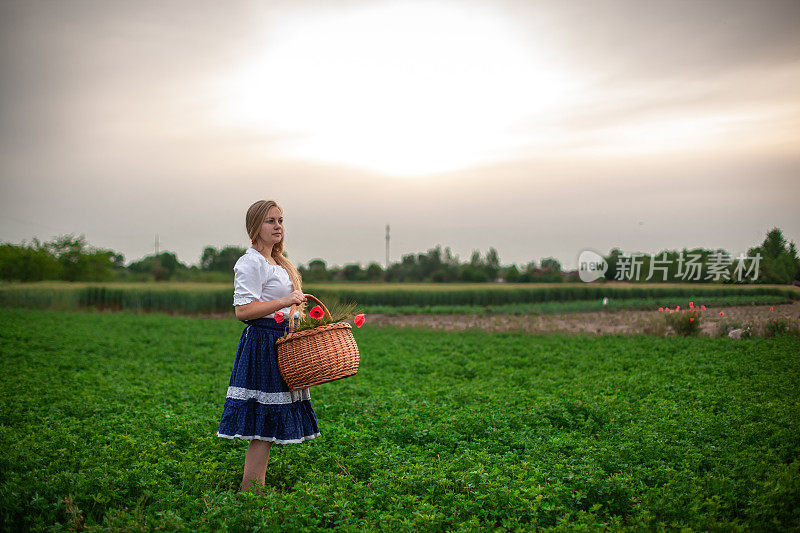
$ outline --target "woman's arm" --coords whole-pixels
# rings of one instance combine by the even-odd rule
[[[234,309],[237,320],[251,320],[263,317],[281,309],[285,307],[291,307],[287,304],[288,298],[282,298],[265,302],[255,301],[242,305],[235,306]]]

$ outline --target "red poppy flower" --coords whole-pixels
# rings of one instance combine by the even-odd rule
[[[694,319],[692,316],[690,319],[690,322],[694,320]]]
[[[724,316],[724,314],[721,310],[719,314],[720,316]]]
[[[324,313],[322,309],[319,305],[317,305],[312,308],[309,314],[312,318],[316,319],[320,319],[323,317]]]
[[[285,317],[284,318],[284,314],[282,311],[278,311],[274,313],[274,317],[275,321],[279,323],[283,321]]]
[[[705,305],[702,305],[701,308],[701,310],[705,310],[706,309]]]
[[[693,302],[690,302],[690,308],[693,308]]]
[[[680,310],[680,306],[678,306],[677,305],[676,310]]]
[[[773,307],[770,307],[770,311],[774,310],[773,309]]]
[[[660,306],[659,311],[663,311],[664,309],[665,308],[661,307]]]
[[[356,325],[359,329],[365,320],[365,317],[363,313],[355,316],[354,321]]]

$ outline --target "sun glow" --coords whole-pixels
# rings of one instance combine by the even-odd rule
[[[261,54],[222,79],[214,89],[223,101],[215,110],[216,121],[229,126],[248,129],[255,136],[270,135],[269,152],[289,157],[332,162],[364,168],[395,176],[415,176],[454,170],[506,158],[524,146],[512,129],[563,101],[573,85],[544,52],[526,46],[521,30],[495,13],[469,4],[404,3],[379,5],[297,17],[269,34]]]

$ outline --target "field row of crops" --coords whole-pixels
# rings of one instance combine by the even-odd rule
[[[337,300],[357,302],[364,312],[392,312],[402,308],[406,312],[472,312],[478,307],[506,307],[509,312],[533,312],[550,309],[595,310],[605,297],[610,308],[644,308],[665,305],[679,305],[692,299],[731,305],[737,303],[776,303],[800,299],[800,289],[785,286],[654,284],[649,285],[621,284],[592,285],[583,283],[573,284],[366,284],[352,283],[307,285],[303,292],[314,294],[325,302]],[[191,314],[231,312],[232,304],[232,289],[229,285],[213,284],[77,284],[47,282],[43,283],[0,285],[0,306],[48,309],[72,309],[87,308],[144,311],[167,311]]]

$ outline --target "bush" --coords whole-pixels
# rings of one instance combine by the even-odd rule
[[[800,335],[800,330],[794,322],[784,317],[780,317],[766,321],[763,326],[763,333],[765,337],[771,337],[780,334],[791,334],[796,336]]]
[[[681,310],[665,313],[666,325],[672,327],[677,334],[684,336],[698,335],[699,331],[700,315],[700,310],[691,310],[687,311]]]

